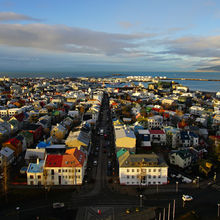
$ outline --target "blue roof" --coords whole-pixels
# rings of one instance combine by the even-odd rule
[[[30,173],[39,173],[43,172],[43,165],[44,161],[42,160],[38,163],[40,164],[34,163],[30,163],[29,167],[27,172]]]
[[[48,143],[41,141],[43,142],[39,142],[37,146],[39,148],[46,148],[46,147],[51,145],[50,141],[49,143]]]

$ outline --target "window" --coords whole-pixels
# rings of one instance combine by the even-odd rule
[[[151,184],[151,182],[148,183]]]
[[[71,172],[71,169],[69,169],[69,172]]]
[[[127,179],[129,179],[129,176],[127,176]]]
[[[132,169],[132,172],[134,172],[134,169]]]
[[[156,169],[153,169],[153,172],[156,172]]]
[[[33,175],[30,175],[30,179],[33,179],[34,178]]]
[[[34,184],[33,181],[30,181],[30,185],[33,185]]]
[[[161,172],[161,169],[158,169],[158,172]]]
[[[151,172],[151,169],[149,169],[148,172]]]
[[[81,172],[80,168],[79,170],[78,168],[78,172]]]
[[[41,177],[42,176],[38,175],[38,179],[41,179]]]
[[[127,172],[129,172],[129,169],[127,169]]]
[[[156,178],[155,174],[153,177],[154,178]]]
[[[137,169],[137,172],[139,172],[139,169]]]
[[[59,169],[58,172],[61,173],[61,169]]]
[[[153,182],[153,184],[156,184],[156,182]]]
[[[54,175],[54,170],[52,169],[51,171],[51,175]]]
[[[151,179],[151,176],[149,174],[148,178]]]
[[[135,176],[132,176],[132,180],[134,177]]]
[[[51,176],[51,179],[54,180],[54,176]]]
[[[158,184],[161,184],[161,182],[158,182]]]
[[[160,174],[158,177],[159,178],[161,178]]]

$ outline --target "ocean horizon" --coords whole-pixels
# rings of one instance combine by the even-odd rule
[[[179,78],[184,78],[205,79],[220,80],[220,72],[152,72],[124,72],[108,71],[110,72],[104,71],[98,71],[96,72],[89,72],[85,73],[81,72],[44,72],[46,73],[41,72],[37,73],[38,72],[19,72],[9,73],[3,72],[5,73],[0,73],[0,77],[20,78],[28,77],[31,78],[41,77],[50,78],[63,78],[68,77],[72,78],[81,77],[116,77],[118,78],[130,76],[149,76],[156,77]],[[185,86],[188,86],[190,90],[195,90],[211,92],[216,92],[220,91],[220,82],[218,81],[200,81],[192,80],[194,81],[188,80],[174,80],[177,82]]]

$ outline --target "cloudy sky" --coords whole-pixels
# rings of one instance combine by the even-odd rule
[[[92,71],[187,71],[205,67],[220,65],[220,0],[186,0],[182,1],[174,0],[78,0],[0,0],[0,72],[21,71]]]

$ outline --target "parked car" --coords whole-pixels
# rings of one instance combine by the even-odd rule
[[[98,163],[97,160],[94,160],[93,163],[94,166],[97,166]]]
[[[184,202],[187,201],[192,201],[193,199],[193,197],[188,195],[184,195],[183,194],[182,199]]]
[[[65,206],[64,203],[56,202],[57,203],[53,203],[53,207],[54,209],[59,208],[63,208]]]

